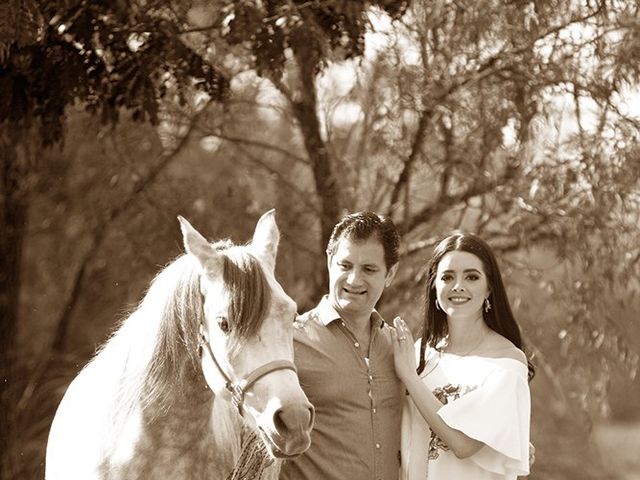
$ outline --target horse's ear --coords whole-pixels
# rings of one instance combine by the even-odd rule
[[[263,261],[267,270],[274,271],[280,234],[275,219],[275,209],[272,209],[261,216],[256,226],[252,241],[252,248],[260,257]]]
[[[178,216],[183,236],[183,241],[186,252],[194,256],[204,269],[206,264],[219,255],[217,253],[211,245],[186,219],[181,216]]]

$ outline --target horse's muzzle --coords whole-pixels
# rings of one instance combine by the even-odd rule
[[[264,426],[259,426],[263,439],[270,453],[276,458],[290,458],[298,456],[303,453],[309,448],[311,441],[311,431],[313,427],[315,413],[312,405],[308,403],[305,404],[285,407],[279,409],[274,412],[272,425]]]

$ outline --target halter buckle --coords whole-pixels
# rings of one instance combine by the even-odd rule
[[[242,417],[243,411],[244,395],[245,393],[242,387],[238,384],[231,384],[230,382],[226,382],[225,387],[230,394],[231,398],[231,401],[235,408],[237,408]]]

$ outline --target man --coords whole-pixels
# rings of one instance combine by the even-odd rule
[[[398,266],[399,235],[391,219],[369,212],[359,212],[345,217],[335,226],[328,244],[329,295],[322,298],[318,306],[297,319],[294,334],[295,359],[302,388],[315,408],[315,419],[311,447],[302,456],[283,462],[280,480],[397,480],[399,468],[400,423],[404,390],[395,373],[390,328],[375,310],[375,306],[385,288],[391,284]]]

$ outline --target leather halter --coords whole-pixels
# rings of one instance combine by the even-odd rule
[[[205,346],[214,364],[225,381],[225,389],[230,393],[232,402],[242,416],[244,411],[243,407],[245,394],[250,387],[263,377],[275,371],[288,369],[294,371],[297,375],[297,370],[293,362],[286,360],[274,360],[263,365],[250,372],[246,377],[234,382],[231,376],[226,373],[221,366],[212,350],[207,337],[204,332],[204,324],[201,324],[199,333],[198,348]]]

